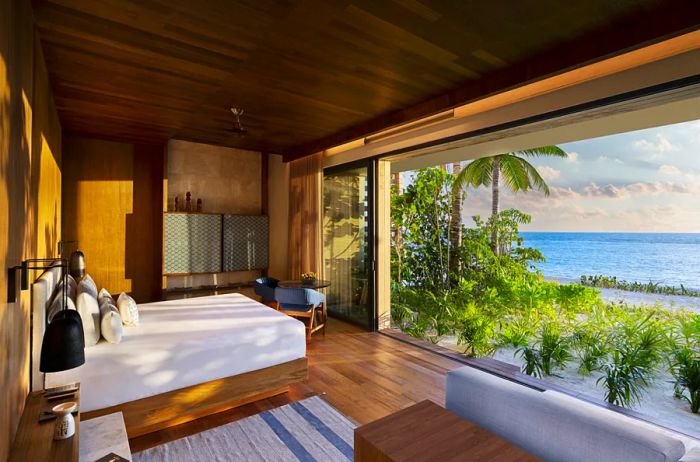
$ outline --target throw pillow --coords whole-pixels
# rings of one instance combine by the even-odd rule
[[[96,285],[94,281],[90,276],[86,274],[83,278],[78,285],[78,290],[77,292],[79,296],[82,293],[87,292],[95,298],[97,298],[97,294],[98,294]]]
[[[54,317],[59,311],[63,310],[63,296],[62,291],[58,291],[47,313],[47,319],[50,324]],[[67,308],[75,310],[76,308],[75,304],[71,298],[67,298]]]
[[[133,298],[126,294],[127,293],[122,292],[118,298],[117,302],[117,306],[119,310],[124,325],[130,326],[134,326],[139,324],[139,314],[137,305]]]
[[[77,309],[82,321],[85,338],[85,345],[89,346],[96,345],[100,338],[100,310],[96,299],[87,292],[83,292],[78,295],[76,305]]]
[[[100,331],[103,338],[110,343],[120,343],[122,338],[123,333],[122,320],[116,307],[111,302],[105,302],[100,307]]]

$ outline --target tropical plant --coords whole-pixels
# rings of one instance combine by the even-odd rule
[[[495,336],[495,324],[493,318],[485,313],[473,303],[470,303],[458,313],[456,323],[456,331],[459,344],[466,345],[465,355],[474,356],[480,356],[489,355],[494,352],[495,346],[492,340]]]
[[[572,336],[572,348],[579,361],[578,372],[584,375],[588,375],[592,372],[600,369],[604,361],[608,355],[608,351],[606,339],[603,333],[587,330],[577,330]]]
[[[605,388],[605,398],[609,403],[624,407],[630,407],[640,402],[643,394],[649,384],[647,377],[649,373],[648,369],[638,363],[638,357],[634,350],[626,349],[621,350],[613,350],[612,355],[612,360],[602,366],[603,375],[596,381],[599,386],[602,382]]]
[[[497,216],[499,212],[500,192],[500,180],[502,175],[506,186],[515,193],[535,189],[543,191],[548,196],[549,189],[545,181],[536,169],[523,157],[558,157],[563,158],[567,157],[567,153],[557,146],[545,146],[534,148],[477,159],[468,164],[456,177],[453,186],[453,194],[464,189],[469,186],[490,186],[492,190],[492,216]],[[493,230],[491,243],[495,253],[500,253],[497,230]]]
[[[700,412],[700,352],[687,347],[683,347],[677,349],[672,352],[672,358],[671,372],[674,378],[674,397],[686,399],[690,405],[691,412],[696,413]]]
[[[516,350],[515,355],[519,355],[524,362],[523,368],[522,370],[525,374],[533,376],[538,378],[543,376],[543,371],[542,362],[539,350],[529,346],[524,346]]]
[[[686,288],[682,283],[679,287],[663,285],[657,282],[649,281],[648,283],[630,282],[618,278],[614,276],[594,275],[592,276],[582,275],[580,279],[580,284],[584,286],[593,287],[619,289],[629,291],[652,293],[656,293],[668,295],[679,295],[693,297],[700,297],[700,292]]]
[[[450,273],[452,277],[452,283],[456,282],[458,276],[461,272],[461,264],[460,251],[462,244],[462,208],[463,194],[467,193],[460,190],[453,191],[451,202],[451,210],[449,232],[450,251],[449,258],[449,263]],[[461,162],[456,162],[452,164],[452,174],[457,177],[461,171]]]
[[[522,371],[529,375],[544,376],[555,375],[553,372],[554,368],[563,368],[571,356],[570,351],[569,339],[562,335],[559,326],[553,323],[548,323],[543,325],[539,332],[534,346],[527,346],[519,348],[516,352],[526,362]]]

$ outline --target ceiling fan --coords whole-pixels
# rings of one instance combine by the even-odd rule
[[[247,129],[243,127],[240,118],[243,115],[244,111],[242,108],[231,107],[230,110],[234,117],[233,126],[228,130],[238,136],[244,136],[247,131]]]

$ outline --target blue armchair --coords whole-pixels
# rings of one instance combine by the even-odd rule
[[[278,280],[271,277],[260,277],[254,281],[253,286],[255,294],[261,297],[264,304],[273,308],[278,309],[278,304],[275,298],[275,290],[278,285]]]
[[[277,301],[280,311],[290,316],[302,318],[308,318],[308,325],[306,326],[307,336],[307,340],[310,340],[312,333],[322,329],[324,336],[325,331],[327,316],[326,302],[325,295],[315,290],[304,288],[285,288],[277,287],[275,290],[275,300]]]

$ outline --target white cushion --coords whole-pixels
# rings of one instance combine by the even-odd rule
[[[96,285],[94,281],[90,275],[86,274],[83,278],[78,285],[78,290],[77,292],[79,296],[82,293],[87,292],[95,298],[97,298],[97,289]]]
[[[116,303],[113,298],[111,294],[104,288],[102,288],[99,292],[97,296],[98,302],[101,306],[106,300],[116,306]]]
[[[63,309],[63,301],[62,290],[58,291],[49,309],[47,314],[47,318],[48,322],[51,322],[56,314]],[[76,310],[75,304],[71,298],[67,298],[67,308],[70,309]]]
[[[77,310],[81,317],[85,338],[85,346],[91,346],[97,344],[100,338],[100,312],[97,299],[87,292],[83,292],[78,295],[76,303]]]
[[[120,343],[123,332],[122,321],[118,311],[114,304],[106,301],[106,302],[100,305],[100,331],[103,338],[110,343]]]
[[[67,291],[68,297],[74,301],[74,303],[77,295],[77,284],[76,286],[74,279],[72,285],[70,281],[72,279],[68,274],[68,278],[71,278],[71,279],[68,279]],[[57,296],[63,289],[63,279],[61,279],[58,284],[57,289]]]
[[[134,326],[139,324],[139,317],[138,308],[136,303],[133,298],[126,294],[127,293],[122,292],[118,298],[117,303],[118,308],[124,325],[130,326]]]

